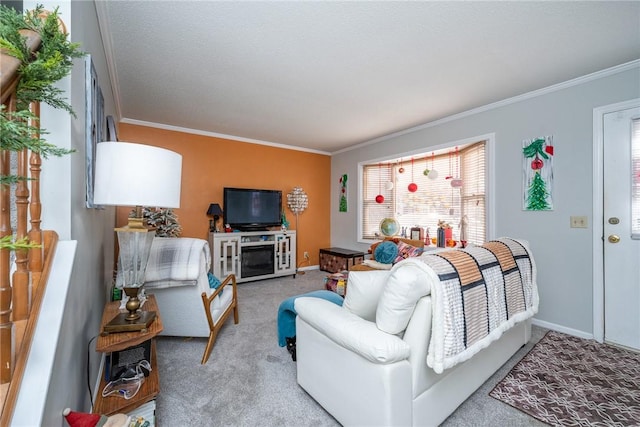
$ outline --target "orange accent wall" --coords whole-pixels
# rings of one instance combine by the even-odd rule
[[[205,214],[210,203],[218,203],[223,207],[223,187],[274,189],[283,191],[283,207],[291,229],[296,229],[295,215],[286,207],[286,195],[296,186],[302,187],[309,197],[309,206],[299,217],[297,235],[297,262],[300,267],[319,264],[319,248],[330,247],[330,182],[331,156],[231,140],[129,124],[120,123],[118,129],[118,140],[145,144],[165,148],[183,155],[181,198],[180,208],[174,210],[183,229],[182,236],[208,239],[209,217]],[[131,207],[118,207],[116,226],[125,226]],[[307,250],[311,258],[307,265],[302,255]]]

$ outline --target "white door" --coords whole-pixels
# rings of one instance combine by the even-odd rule
[[[631,348],[640,349],[640,139],[640,108],[637,107],[605,114],[603,123],[604,135],[603,196],[604,228],[604,337],[606,342]],[[634,120],[637,137],[633,136]],[[632,145],[636,148],[632,154]]]

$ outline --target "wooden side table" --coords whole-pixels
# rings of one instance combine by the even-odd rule
[[[128,400],[116,395],[103,397],[102,392],[107,383],[105,379],[104,369],[101,373],[101,379],[93,408],[93,413],[107,415],[118,413],[126,413],[149,401],[155,399],[159,392],[159,376],[157,368],[156,347],[155,337],[163,330],[162,321],[154,295],[147,295],[147,299],[141,310],[146,311],[156,311],[156,317],[147,330],[127,332],[117,332],[106,334],[102,333],[105,325],[120,313],[120,301],[114,301],[106,304],[101,323],[101,333],[96,342],[96,351],[105,353],[123,350],[140,344],[151,339],[151,358],[150,363],[152,369],[148,377],[146,377],[137,394],[132,398]]]

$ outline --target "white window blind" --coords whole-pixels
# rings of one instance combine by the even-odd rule
[[[382,219],[389,217],[394,218],[405,228],[406,236],[410,236],[410,228],[417,226],[428,230],[430,237],[435,237],[438,221],[444,221],[452,226],[454,239],[459,240],[460,230],[459,225],[463,215],[467,215],[468,227],[467,242],[480,245],[486,240],[485,167],[485,140],[457,150],[455,146],[438,153],[429,152],[416,155],[412,158],[394,159],[383,163],[373,164],[363,166],[363,237],[369,239],[379,239],[379,225]],[[451,181],[457,178],[462,179],[463,187],[451,187]],[[438,177],[432,180],[424,170],[436,171]],[[378,194],[384,196],[384,203],[378,204],[375,199]],[[411,192],[408,188],[410,184],[417,184],[417,191]]]
[[[631,196],[632,206],[631,237],[633,239],[640,239],[640,119],[635,119],[632,123],[632,145],[631,168]]]

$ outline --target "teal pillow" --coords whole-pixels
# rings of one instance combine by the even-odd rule
[[[376,248],[374,252],[374,257],[375,261],[385,264],[392,264],[398,255],[398,248],[396,244],[390,241],[386,241],[379,244]]]
[[[221,281],[215,276],[210,272],[208,272],[208,280],[210,288],[214,289],[218,289],[221,285]],[[221,291],[219,295],[220,295],[224,292],[222,291]]]

